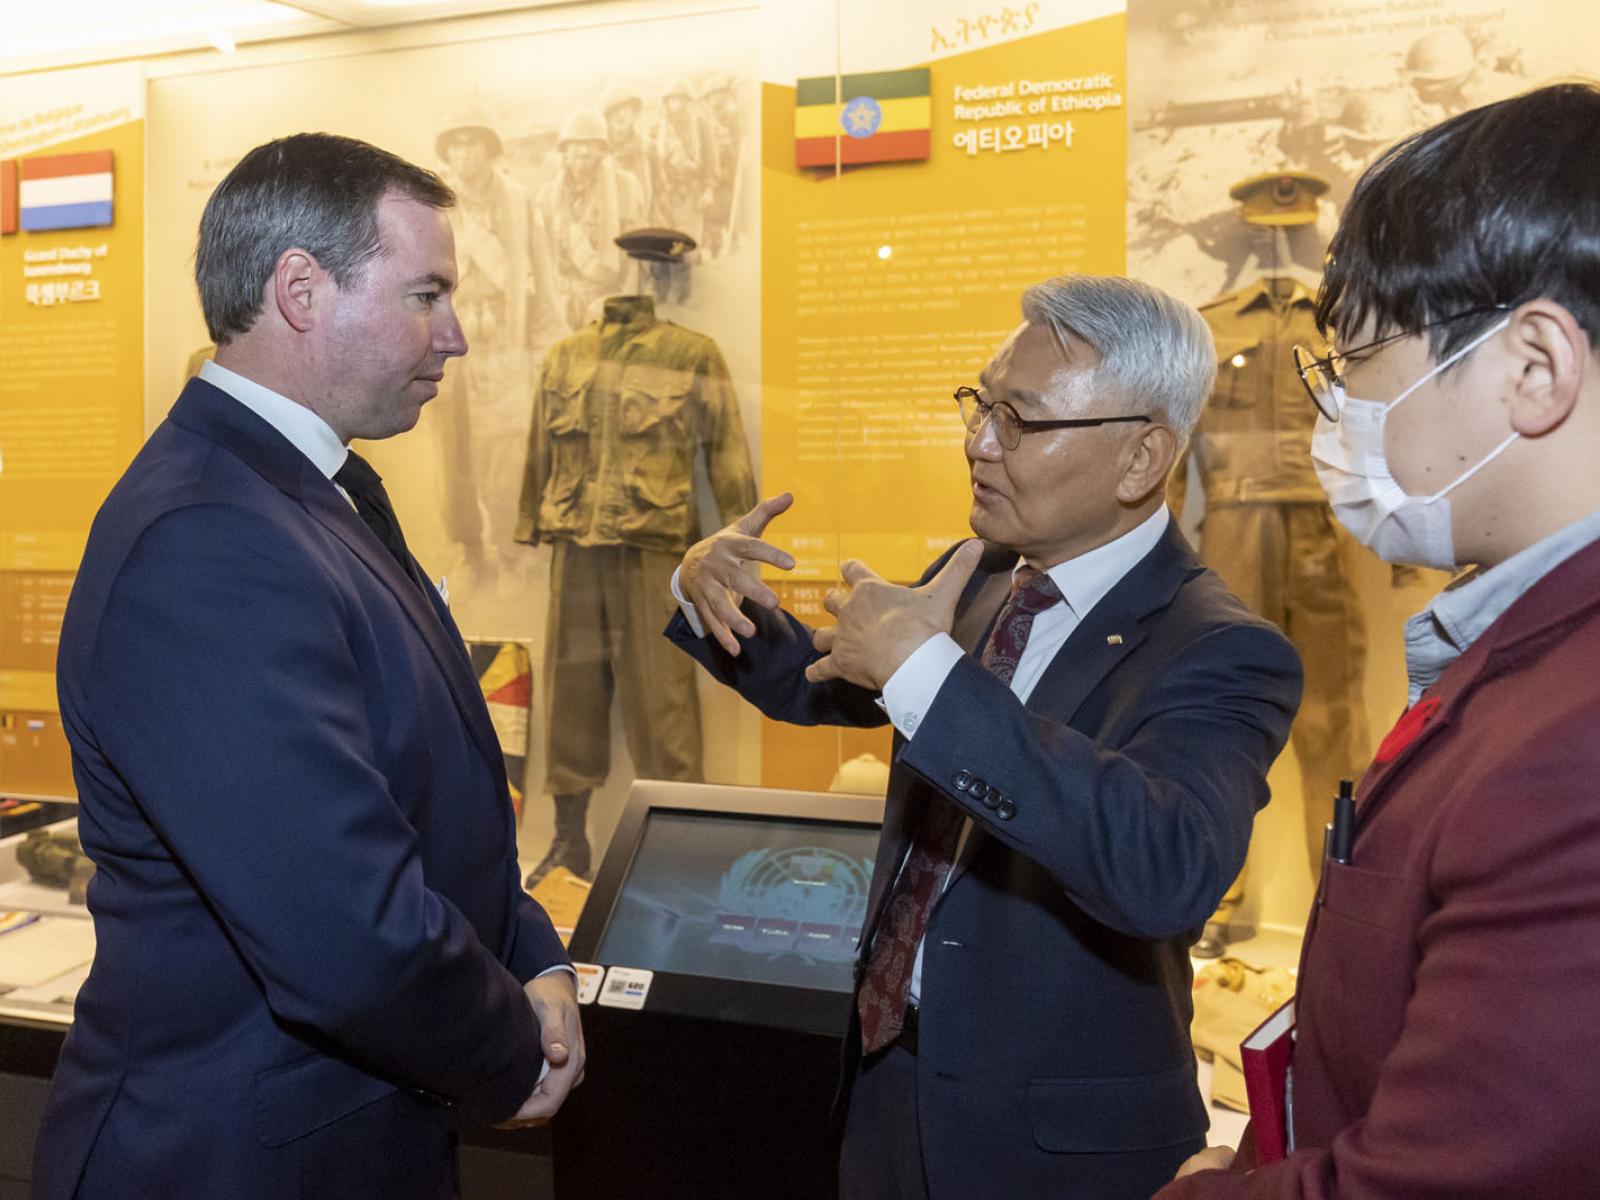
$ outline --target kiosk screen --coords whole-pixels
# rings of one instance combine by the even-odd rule
[[[680,974],[793,986],[846,993],[852,989],[851,965],[862,926],[878,833],[876,827],[726,813],[713,815],[655,810],[650,813],[597,952],[598,961]]]

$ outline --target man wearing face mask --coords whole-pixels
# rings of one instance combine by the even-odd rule
[[[1600,992],[1600,832],[1593,785],[1600,768],[1600,446],[1600,184],[1593,148],[1600,139],[1600,87],[1577,83],[1549,87],[1450,119],[1391,150],[1360,182],[1333,245],[1317,316],[1339,351],[1328,361],[1302,354],[1302,376],[1321,410],[1312,455],[1337,517],[1386,560],[1436,567],[1476,564],[1406,626],[1410,706],[1382,744],[1356,795],[1353,841],[1327,865],[1302,952],[1289,1103],[1292,1138],[1286,1159],[1261,1166],[1250,1135],[1238,1155],[1218,1147],[1195,1157],[1159,1199],[1389,1197],[1412,1199],[1600,1195],[1600,1164],[1591,1145],[1600,1110],[1591,1070]]]

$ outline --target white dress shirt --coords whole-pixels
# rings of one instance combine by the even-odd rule
[[[1010,685],[1014,694],[1025,703],[1052,660],[1078,625],[1131,568],[1156,547],[1171,520],[1169,510],[1163,505],[1143,523],[1108,543],[1047,570],[1065,600],[1037,613]],[[887,682],[880,701],[895,728],[908,739],[913,737],[954,665],[966,654],[948,633],[932,635],[911,654]],[[695,635],[703,637],[706,633],[692,604],[684,599],[675,570],[670,587]],[[923,949],[919,944],[910,986],[911,1002],[919,1002]],[[957,851],[958,857],[972,826],[970,817],[963,824]]]
[[[199,378],[224,392],[260,417],[290,442],[330,480],[343,465],[349,449],[326,422],[310,409],[211,360],[207,360],[201,367]]]

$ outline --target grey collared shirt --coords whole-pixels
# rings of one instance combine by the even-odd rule
[[[1472,570],[1456,580],[1406,623],[1404,638],[1408,684],[1408,703],[1412,704],[1502,615],[1537,582],[1571,556],[1600,538],[1600,511],[1572,523],[1488,570]]]

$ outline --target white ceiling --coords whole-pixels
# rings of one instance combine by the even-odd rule
[[[47,0],[0,0],[0,74],[211,48],[226,53],[234,46],[260,41],[512,9],[546,7],[575,0]]]

